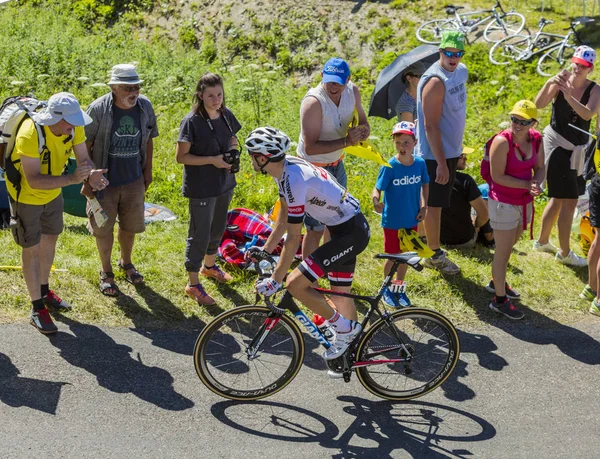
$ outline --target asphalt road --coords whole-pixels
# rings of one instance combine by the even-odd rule
[[[55,338],[44,337],[27,324],[0,326],[0,457],[100,458],[124,457],[187,458],[405,458],[479,457],[488,458],[598,458],[600,441],[598,432],[600,348],[600,319],[591,316],[575,326],[556,325],[538,329],[527,323],[507,324],[504,320],[480,330],[461,331],[462,358],[450,380],[435,392],[413,402],[393,403],[372,397],[355,378],[349,383],[328,379],[313,345],[296,380],[276,396],[257,403],[238,403],[223,400],[205,389],[195,374],[191,354],[197,333],[102,328],[63,318]]]

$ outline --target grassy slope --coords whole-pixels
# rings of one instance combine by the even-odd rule
[[[182,265],[187,225],[186,201],[180,197],[181,169],[173,159],[179,121],[189,109],[190,96],[198,76],[207,69],[224,74],[228,104],[243,124],[242,137],[258,124],[270,124],[284,129],[293,139],[298,137],[298,104],[324,58],[337,53],[352,61],[354,79],[359,83],[366,106],[378,72],[398,53],[415,46],[414,29],[420,18],[442,16],[440,2],[397,1],[391,3],[330,2],[317,8],[285,8],[285,1],[273,10],[269,1],[242,8],[235,3],[219,2],[202,8],[201,2],[162,2],[151,16],[136,12],[125,13],[113,27],[104,27],[96,17],[94,28],[72,19],[59,4],[2,8],[0,19],[6,25],[0,32],[0,45],[7,62],[0,70],[0,90],[4,96],[34,89],[40,98],[61,90],[71,90],[85,105],[108,89],[92,87],[91,83],[106,82],[106,72],[115,62],[137,62],[145,80],[144,91],[156,105],[161,135],[156,143],[155,180],[147,200],[168,205],[181,218],[175,223],[151,225],[137,241],[134,261],[146,277],[148,286],[137,291],[118,275],[119,285],[124,293],[117,301],[102,296],[97,290],[98,264],[94,242],[86,232],[83,219],[66,216],[66,230],[59,240],[55,265],[70,272],[52,274],[52,285],[76,306],[73,317],[88,322],[148,327],[166,324],[197,327],[213,313],[251,299],[252,276],[235,271],[236,283],[229,289],[206,283],[221,306],[205,312],[182,294],[186,279]],[[529,63],[504,69],[488,64],[487,45],[476,41],[465,60],[470,70],[468,123],[464,143],[479,148],[505,118],[506,111],[517,99],[533,97],[543,82]],[[572,321],[582,317],[588,305],[576,298],[587,272],[556,265],[548,255],[531,253],[529,240],[522,240],[512,258],[509,279],[521,292],[535,322]],[[411,296],[415,303],[437,308],[462,325],[496,320],[486,307],[489,294],[481,287],[489,281],[491,254],[484,249],[450,254],[463,269],[463,275],[447,281],[432,271],[408,274]],[[371,292],[380,284],[382,265],[371,258],[383,247],[379,222],[368,206],[368,197],[379,167],[349,157],[349,189],[362,200],[373,231],[372,241],[359,263],[355,286],[358,292]],[[271,179],[253,175],[247,162],[241,171],[233,204],[265,211],[276,197]],[[0,321],[27,320],[27,294],[19,271],[0,271]],[[19,251],[7,231],[0,232],[0,265],[19,265]],[[387,134],[393,122],[372,118],[373,135],[385,156],[393,153]],[[518,10],[527,14],[528,24],[535,24],[539,13],[532,9],[540,2],[520,2]],[[556,31],[565,23],[561,10],[543,15],[557,20]],[[472,6],[485,5],[480,1],[473,1]],[[469,170],[476,177],[475,166]],[[479,152],[471,163],[477,163]]]

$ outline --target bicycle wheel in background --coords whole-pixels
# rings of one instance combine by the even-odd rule
[[[572,45],[566,45],[562,46],[558,46],[550,50],[542,56],[540,58],[537,65],[537,71],[541,76],[548,77],[554,76],[569,65],[574,54],[576,47]]]
[[[358,366],[357,375],[362,385],[373,394],[389,400],[410,400],[429,393],[443,383],[451,374],[459,359],[460,343],[456,330],[450,321],[436,311],[418,308],[411,308],[393,313],[387,321],[380,319],[366,331],[357,348],[357,363],[378,360],[387,361],[406,357],[406,353],[399,344],[398,334],[412,355],[412,360],[405,362],[388,362],[383,364]]]
[[[510,12],[499,18],[499,20],[494,19],[488,23],[483,34],[485,40],[489,42],[496,42],[508,36],[519,34],[525,25],[525,19],[522,14],[514,12]]]
[[[441,37],[444,30],[458,30],[456,23],[452,20],[442,19],[444,20],[434,20],[426,22],[419,27],[416,31],[416,36],[421,42],[429,44],[439,44],[441,41]]]
[[[263,326],[270,313],[268,308],[260,306],[241,306],[221,314],[205,327],[197,339],[193,354],[196,371],[202,382],[213,392],[225,398],[236,400],[257,400],[272,395],[287,386],[297,374],[302,364],[304,356],[304,343],[300,329],[288,316],[283,315],[272,329],[268,330]],[[248,347],[254,338],[263,332],[267,334],[255,355],[248,351]]]
[[[528,57],[529,51],[530,36],[520,34],[507,37],[495,43],[489,51],[489,60],[496,65],[508,65],[508,64]]]

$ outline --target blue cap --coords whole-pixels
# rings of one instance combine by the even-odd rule
[[[330,58],[326,63],[323,69],[322,82],[327,83],[331,82],[340,84],[345,85],[350,75],[350,69],[346,61],[340,58]]]

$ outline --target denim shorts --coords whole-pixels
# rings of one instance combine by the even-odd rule
[[[333,176],[342,187],[347,188],[347,176],[346,171],[344,165],[344,161],[340,161],[337,165],[333,166],[326,166],[322,168],[327,171]],[[322,223],[308,215],[305,215],[304,220],[304,224],[307,230],[318,231],[322,231],[326,228]]]

